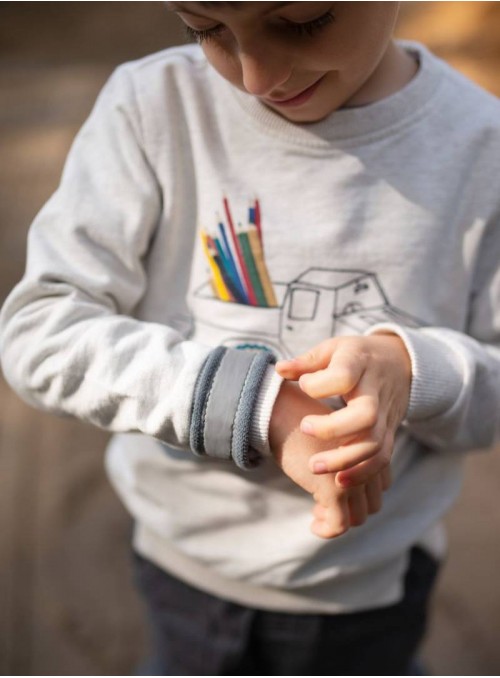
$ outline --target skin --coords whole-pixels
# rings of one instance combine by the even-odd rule
[[[314,416],[320,420],[331,415],[331,409],[308,395],[291,379],[284,382],[274,406],[269,434],[269,442],[276,461],[287,476],[313,496],[315,503],[313,512],[314,520],[311,526],[311,531],[319,537],[328,538],[336,537],[346,532],[349,528],[363,524],[369,515],[378,512],[382,505],[382,492],[390,486],[390,475],[387,469],[375,474],[365,484],[345,489],[339,484],[334,473],[314,474],[311,468],[311,461],[317,454],[321,455],[330,454],[331,442],[305,433],[301,429],[301,424],[305,417]]]
[[[364,106],[389,96],[404,87],[419,69],[412,57],[394,43],[392,36],[399,8],[398,2],[240,2],[236,8],[222,4],[208,7],[199,2],[168,3],[199,41],[209,63],[233,86],[255,97],[282,117],[296,124],[319,122],[341,108]],[[395,433],[406,412],[410,391],[411,363],[403,342],[396,335],[377,335],[368,337],[347,337],[330,339],[291,361],[281,361],[275,368],[286,380],[275,402],[269,430],[270,445],[277,463],[290,478],[313,496],[315,503],[311,528],[314,534],[326,538],[338,537],[351,527],[363,524],[369,515],[381,509],[383,491],[391,484],[389,467]],[[334,413],[318,400],[333,395],[341,395],[348,406]],[[299,99],[288,105],[282,101],[298,95]]]
[[[198,38],[209,63],[233,86],[258,98],[266,105],[290,121],[299,123],[319,121],[339,108],[366,105],[397,91],[412,78],[417,69],[416,61],[393,42],[392,35],[399,8],[398,2],[295,2],[287,3],[265,2],[241,2],[236,10],[224,5],[206,8],[202,2],[169,3],[170,8],[177,12],[184,23],[193,30],[206,32]],[[292,97],[319,81],[319,85],[310,99],[301,106],[285,107],[272,101]],[[304,25],[312,21],[321,22],[311,33],[298,34],[297,24]]]
[[[301,357],[277,363],[276,369],[287,381],[280,391],[272,413],[269,436],[271,448],[279,465],[288,476],[312,495],[316,503],[313,513],[314,519],[311,528],[314,534],[326,538],[338,537],[352,527],[363,524],[369,515],[378,512],[382,506],[382,493],[390,486],[390,464],[396,432],[407,412],[411,382],[411,361],[404,344],[397,335],[379,334],[366,337],[340,337],[326,340]],[[342,396],[347,406],[333,412],[318,401],[332,396]],[[302,398],[288,388],[297,381]],[[337,488],[345,488],[340,494]]]
[[[330,446],[329,450],[313,454],[309,460],[310,471],[317,474],[336,473],[336,483],[344,488],[365,484],[389,467],[396,433],[406,414],[411,384],[411,361],[404,344],[398,336],[389,334],[376,334],[368,337],[342,337],[329,339],[319,344],[304,355],[288,361],[280,361],[275,368],[286,379],[298,381],[302,391],[314,400],[340,395],[347,405],[342,409],[318,415],[311,412],[301,420],[300,431]]]

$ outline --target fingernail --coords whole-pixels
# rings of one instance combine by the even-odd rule
[[[300,430],[304,433],[310,435],[314,433],[314,429],[313,425],[309,422],[307,421],[303,421],[300,426]]]
[[[291,361],[287,359],[282,359],[278,361],[277,361],[275,366],[277,367],[282,366],[288,365]]]
[[[326,463],[321,461],[319,462],[315,462],[313,466],[313,472],[318,474],[322,474],[327,472],[328,470]]]
[[[288,370],[292,369],[295,365],[296,361],[293,359],[284,359],[276,362],[275,367],[276,370]]]

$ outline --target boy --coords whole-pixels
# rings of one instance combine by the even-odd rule
[[[438,523],[458,492],[462,451],[491,445],[498,438],[500,402],[499,287],[498,191],[489,179],[497,167],[500,143],[498,103],[417,45],[398,45],[391,39],[398,3],[190,3],[169,3],[202,46],[176,48],[120,68],[108,83],[69,155],[60,187],[31,228],[26,274],[2,310],[2,363],[7,378],[28,401],[56,412],[66,412],[118,433],[108,449],[107,465],[112,481],[137,522],[134,539],[138,580],[150,603],[161,671],[173,674],[404,674],[423,630],[427,600],[443,545]],[[315,499],[313,535],[307,529],[311,493]],[[300,354],[299,361],[273,363]],[[389,460],[394,484],[388,490]]]

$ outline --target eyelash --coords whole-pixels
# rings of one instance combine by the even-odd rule
[[[324,14],[308,22],[302,23],[287,22],[286,27],[299,36],[312,36],[315,32],[332,23],[335,21],[335,16],[331,10]]]
[[[295,23],[288,20],[284,26],[286,30],[291,32],[300,37],[305,36],[310,37],[316,32],[335,21],[335,16],[331,10],[315,19],[304,23]],[[189,26],[185,25],[185,29],[189,37],[200,43],[216,38],[224,29],[224,25],[221,24],[210,29],[196,30]]]

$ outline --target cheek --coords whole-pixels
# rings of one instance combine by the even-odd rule
[[[379,7],[369,8],[367,11],[366,21],[362,22],[357,33],[359,40],[358,45],[363,47],[358,52],[365,55],[366,60],[375,59],[379,58],[385,51],[391,39],[397,17],[398,3],[392,2],[381,2],[379,3],[367,3],[370,5],[376,5]]]
[[[240,87],[242,83],[242,73],[240,64],[238,59],[234,57],[228,52],[222,50],[220,46],[205,44],[203,47],[203,51],[208,61],[215,70],[225,79],[235,86]]]
[[[369,70],[381,57],[385,51],[392,35],[398,11],[398,2],[361,2],[359,3],[339,3],[346,6],[339,9],[336,23],[317,46],[318,64],[327,69],[359,72]]]

